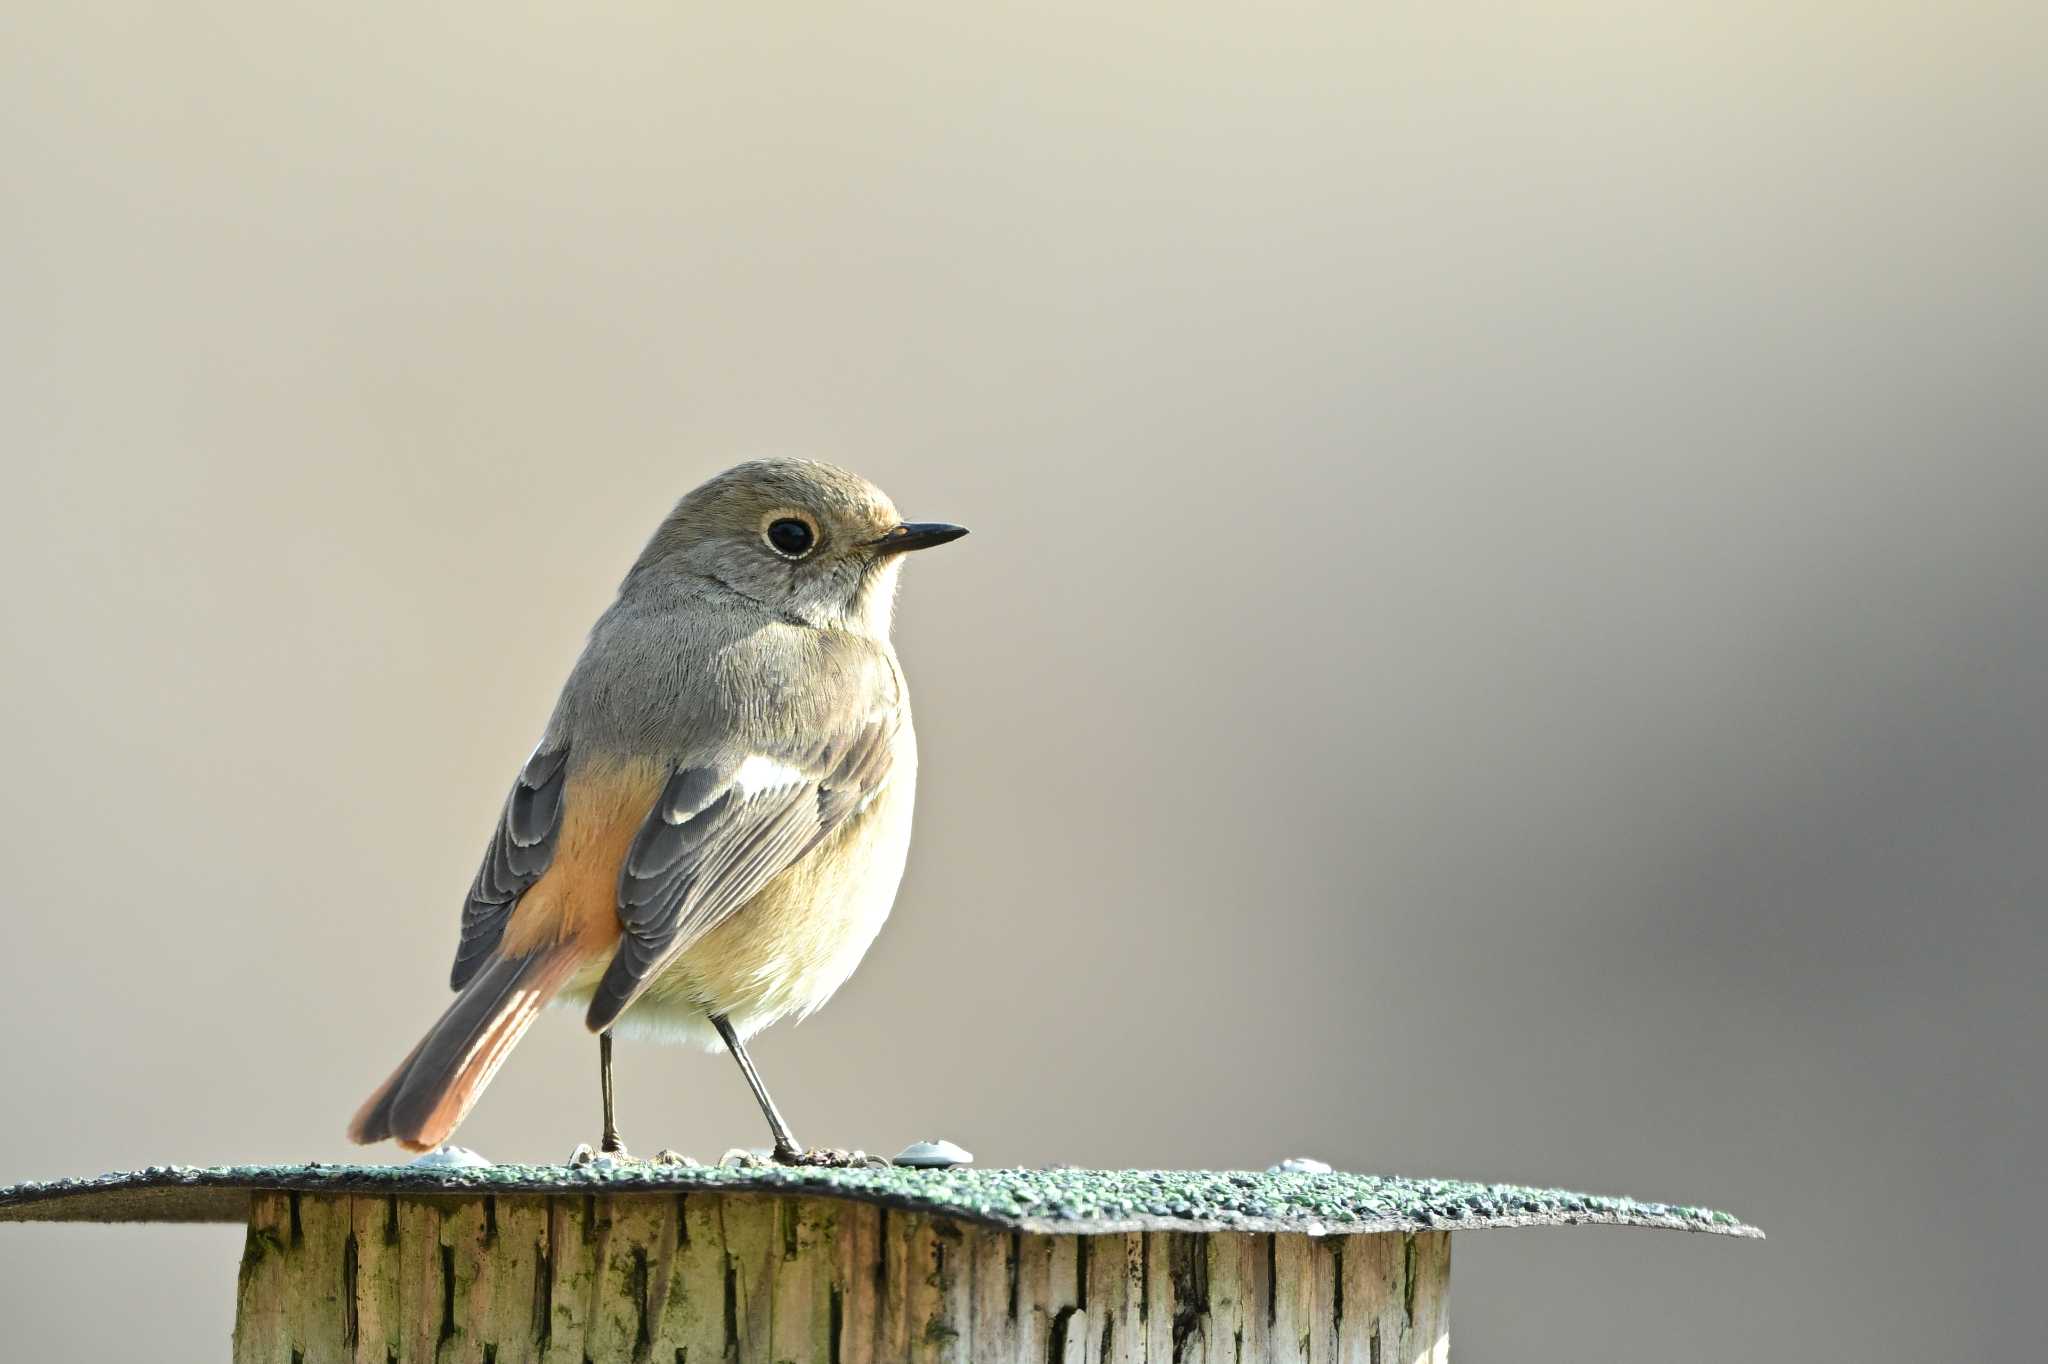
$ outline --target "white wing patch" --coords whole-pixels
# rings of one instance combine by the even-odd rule
[[[787,764],[763,755],[755,754],[744,760],[735,773],[734,784],[747,799],[765,793],[785,790],[806,784],[808,779],[801,771]]]

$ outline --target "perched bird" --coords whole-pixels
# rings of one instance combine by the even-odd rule
[[[743,1044],[762,1027],[819,1008],[856,967],[891,909],[908,851],[917,760],[908,693],[889,635],[902,555],[964,536],[958,525],[902,522],[887,496],[859,476],[816,462],[775,458],[735,466],[684,496],[654,534],[591,633],[535,749],[518,774],[465,904],[451,983],[457,998],[351,1121],[350,1138],[425,1150],[445,1142],[543,1006],[574,1004],[599,1038],[604,1150],[623,1153],[612,1104],[612,1034],[724,1046],[736,1059],[771,1129],[778,1161],[807,1158],[761,1082]]]

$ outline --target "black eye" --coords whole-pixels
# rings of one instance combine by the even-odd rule
[[[814,542],[814,533],[811,527],[803,521],[793,518],[782,518],[770,524],[766,532],[766,539],[778,553],[791,558],[799,558],[809,552]]]

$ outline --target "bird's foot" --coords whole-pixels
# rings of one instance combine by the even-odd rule
[[[778,1164],[814,1168],[887,1168],[888,1162],[878,1157],[871,1156],[863,1151],[838,1148],[814,1148],[802,1151],[777,1151],[775,1158]]]
[[[567,1162],[571,1167],[605,1169],[622,1168],[631,1166],[682,1167],[697,1167],[700,1163],[690,1156],[665,1148],[649,1159],[631,1154],[621,1142],[604,1149],[593,1149],[587,1142],[578,1145]]]
[[[799,1149],[790,1147],[770,1151],[735,1148],[726,1152],[718,1163],[725,1168],[763,1170],[778,1167],[824,1168],[887,1168],[889,1162],[861,1151],[836,1148]]]

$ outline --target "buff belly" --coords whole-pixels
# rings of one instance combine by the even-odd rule
[[[744,1039],[784,1017],[802,1018],[825,1003],[857,966],[889,915],[904,869],[910,838],[915,779],[914,751],[900,756],[889,781],[870,805],[677,958],[620,1018],[612,1030],[617,1037],[702,1045],[715,1050],[722,1045],[708,1017],[722,1012]],[[607,959],[589,961],[555,998],[554,1004],[583,1011],[603,974]]]

